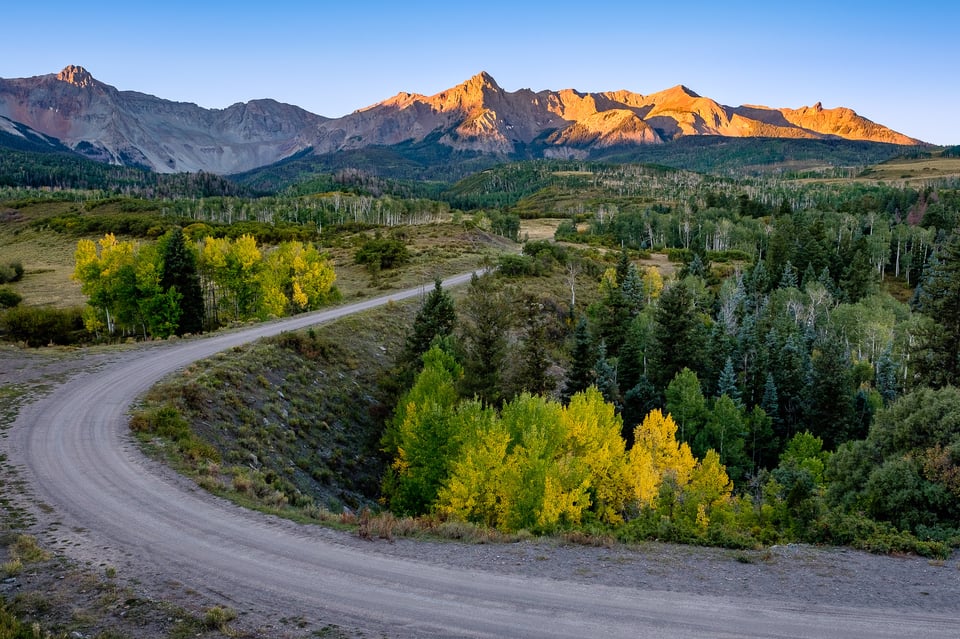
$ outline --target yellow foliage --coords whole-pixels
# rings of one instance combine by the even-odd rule
[[[238,264],[242,270],[250,270],[262,261],[262,254],[258,247],[255,237],[249,234],[244,234],[235,240],[230,247],[229,256],[233,258]]]
[[[621,515],[630,493],[626,480],[625,444],[621,434],[622,420],[616,413],[613,405],[605,401],[601,393],[594,387],[589,387],[586,392],[575,394],[561,414],[561,422],[566,433],[565,447],[568,453],[586,466],[597,503],[592,504],[600,519],[614,524],[623,520]]]
[[[648,414],[641,425],[636,428],[634,433],[635,443],[628,456],[627,466],[628,472],[628,482],[633,489],[634,498],[642,506],[652,506],[665,476],[671,476],[677,485],[681,487],[686,485],[697,463],[686,443],[677,443],[676,436],[677,426],[670,415],[664,416],[658,408]]]
[[[654,266],[647,266],[644,272],[643,279],[643,292],[648,304],[654,299],[659,298],[664,286],[663,279],[659,269]]]
[[[599,289],[602,294],[608,293],[609,291],[618,287],[617,278],[617,273],[615,268],[611,267],[605,270],[601,278],[599,285]]]
[[[265,313],[269,316],[282,317],[285,313],[286,308],[288,303],[288,299],[280,288],[274,285],[266,285],[263,289],[261,304]]]
[[[227,256],[230,251],[230,240],[227,238],[208,237],[204,239],[201,252],[201,262],[206,266],[213,269],[222,269],[226,267],[227,263]]]
[[[733,487],[724,467],[720,462],[719,454],[712,449],[707,451],[702,461],[698,463],[691,475],[689,485],[686,490],[686,494],[696,502],[708,508],[713,508],[726,503],[729,499]]]

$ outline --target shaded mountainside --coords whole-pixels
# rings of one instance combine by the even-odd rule
[[[298,139],[300,132],[324,119],[300,108],[270,100],[260,100],[236,104],[222,110],[202,108],[194,104],[174,102],[132,91],[122,91],[96,80],[83,67],[69,66],[59,73],[20,79],[0,79],[0,115],[55,138],[89,158],[110,163],[144,167],[159,172],[207,171],[221,174],[241,171],[272,163],[303,148]]]
[[[824,109],[819,103],[798,109],[777,109],[759,106],[726,107],[681,85],[648,96],[626,91],[584,93],[571,89],[505,91],[484,71],[461,84],[431,96],[405,92],[337,119],[329,119],[274,100],[256,100],[222,109],[205,109],[190,103],[174,102],[137,92],[119,90],[97,80],[82,67],[69,66],[59,73],[20,79],[0,79],[0,117],[26,127],[92,159],[166,173],[203,171],[221,174],[242,173],[306,152],[321,157],[348,152],[353,169],[370,156],[359,152],[374,149],[372,162],[422,164],[402,170],[429,175],[429,168],[474,160],[478,156],[497,158],[585,158],[614,149],[639,149],[693,137],[846,140],[912,146],[921,142],[862,117],[847,108]],[[8,123],[0,131],[18,126]]]

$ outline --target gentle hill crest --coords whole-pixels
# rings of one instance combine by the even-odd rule
[[[294,106],[267,99],[235,104],[224,109],[205,109],[191,103],[175,102],[132,91],[122,91],[99,81],[83,67],[71,65],[56,74],[16,79],[0,79],[0,116],[58,141],[88,157],[109,163],[147,167],[158,172],[190,172],[235,173],[255,169],[308,150],[319,155],[377,147],[427,143],[461,152],[487,154],[502,157],[588,157],[594,152],[612,148],[661,144],[690,136],[753,137],[822,140],[850,140],[913,146],[925,143],[868,120],[849,108],[824,109],[821,104],[795,109],[745,105],[737,107],[722,105],[681,84],[647,96],[625,90],[585,94],[574,89],[505,91],[485,70],[456,86],[430,96],[405,92],[337,119],[328,119]]]

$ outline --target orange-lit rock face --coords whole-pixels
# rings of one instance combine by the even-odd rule
[[[68,65],[57,75],[57,79],[82,88],[93,85],[94,80],[92,76],[87,70],[80,66]]]

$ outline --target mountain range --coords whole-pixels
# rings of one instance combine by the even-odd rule
[[[647,96],[627,91],[583,93],[572,89],[506,92],[485,71],[454,87],[431,96],[405,92],[340,118],[327,118],[294,106],[267,99],[238,103],[223,109],[206,109],[191,103],[170,101],[135,91],[121,91],[96,79],[81,66],[68,66],[57,74],[0,80],[0,132],[7,138],[19,136],[33,144],[63,146],[102,162],[148,168],[163,173],[202,171],[221,174],[237,173],[265,166],[299,153],[321,155],[371,147],[427,142],[458,151],[516,157],[586,158],[599,150],[663,144],[691,136],[833,140],[853,140],[912,146],[925,143],[868,120],[847,108],[824,109],[821,104],[794,109],[746,105],[730,108],[680,85]]]

